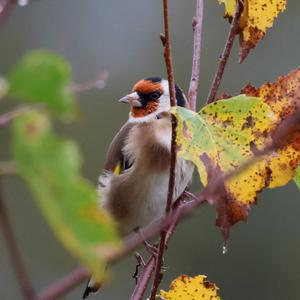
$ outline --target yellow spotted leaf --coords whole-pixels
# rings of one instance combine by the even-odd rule
[[[273,83],[267,83],[258,88],[256,88],[248,84],[241,92],[251,96],[260,97],[269,105],[276,116],[278,125],[280,122],[300,108],[300,66],[285,76],[281,76]],[[295,173],[295,169],[298,165],[300,160],[300,130],[294,133],[290,136],[286,137],[285,146],[269,157],[270,163],[272,170],[277,170],[272,172],[271,179],[269,183],[269,187],[274,187],[286,184]]]
[[[280,13],[284,11],[286,7],[286,0],[244,0],[244,8],[240,20],[239,26],[240,42],[241,50],[240,57],[240,61],[243,61],[246,57],[251,49],[256,47],[257,43],[263,38],[265,34],[267,29],[272,27],[274,20],[278,15]],[[219,0],[219,3],[225,3],[225,17],[233,17],[235,10],[237,0]]]
[[[194,300],[198,299],[205,300],[222,300],[217,294],[218,288],[215,284],[210,282],[206,280],[206,276],[200,275],[194,277],[190,277],[186,275],[180,275],[177,279],[173,280],[168,291],[160,290],[159,297],[164,300]]]
[[[179,148],[178,155],[193,162],[197,167],[201,180],[204,185],[210,184],[215,180],[226,173],[237,168],[244,162],[253,156],[256,150],[264,147],[266,140],[265,134],[276,120],[275,116],[268,105],[258,98],[240,95],[229,99],[221,100],[206,106],[198,113],[193,112],[187,109],[177,107],[174,111],[178,121],[177,132],[177,144]],[[269,172],[268,166],[266,161],[261,160],[238,176],[225,182],[222,192],[223,201],[218,201],[215,198],[213,203],[216,207],[217,211],[217,223],[222,229],[224,236],[228,236],[229,226],[240,220],[245,220],[248,213],[249,205],[255,202],[257,193],[265,187]]]
[[[274,83],[267,83],[258,88],[248,85],[241,91],[242,95],[215,102],[206,106],[197,113],[178,107],[172,110],[177,118],[177,135],[178,155],[193,162],[197,167],[203,185],[213,185],[217,179],[240,167],[246,161],[256,156],[257,152],[273,141],[273,134],[280,123],[300,108],[300,67],[287,75],[279,77]],[[218,195],[208,200],[217,207],[217,224],[221,229],[225,238],[228,238],[230,226],[241,220],[246,220],[250,206],[257,202],[257,194],[267,187],[273,188],[285,185],[295,176],[295,171],[300,161],[300,125],[293,133],[281,140],[281,147],[258,159],[242,172],[226,181],[218,190]],[[299,185],[299,169],[295,180]]]

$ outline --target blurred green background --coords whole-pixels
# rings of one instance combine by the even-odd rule
[[[73,66],[74,82],[84,82],[96,77],[101,70],[107,70],[110,77],[104,90],[93,89],[78,96],[81,112],[79,120],[73,124],[57,124],[61,134],[75,139],[80,145],[84,159],[83,172],[96,186],[98,176],[102,167],[106,149],[111,139],[128,115],[128,108],[118,103],[118,99],[127,93],[139,78],[166,75],[159,34],[163,28],[161,1],[129,0],[125,1],[69,0],[31,0],[26,7],[16,7],[0,30],[0,75],[5,75],[23,54],[33,49],[44,48],[53,50],[67,58]],[[267,191],[262,194],[257,206],[253,207],[247,223],[239,224],[232,229],[228,255],[222,255],[222,238],[215,224],[215,213],[212,207],[202,207],[180,225],[171,243],[164,262],[168,268],[162,286],[167,287],[171,280],[183,273],[190,275],[205,274],[220,287],[223,300],[250,300],[254,299],[291,300],[299,299],[300,289],[299,283],[300,249],[299,229],[300,225],[299,213],[300,209],[299,193],[293,183],[286,187]],[[5,197],[20,247],[35,289],[39,290],[54,280],[74,269],[78,264],[61,246],[50,231],[31,198],[29,191],[18,177],[9,177],[4,180]],[[237,64],[238,48],[236,43],[220,89],[236,95],[247,82],[259,85],[266,81],[272,81],[281,74],[285,74],[300,64],[299,14],[300,2],[289,0],[286,13],[281,14],[265,38],[250,55],[243,65]],[[172,0],[170,6],[171,30],[176,81],[186,92],[190,78],[192,47],[191,19],[193,15],[195,1]],[[218,5],[216,0],[205,1],[205,9],[199,105],[204,103],[229,26],[223,19],[223,7]],[[99,294],[89,299],[128,299],[134,286],[131,276],[136,265],[132,255],[112,267],[113,279]],[[0,234],[0,299],[22,299],[3,239]],[[0,130],[0,160],[9,160],[9,129]],[[80,299],[84,286],[83,284],[67,295],[64,299]],[[7,111],[13,104],[6,100],[1,102],[0,113]],[[195,179],[193,190],[200,190]]]

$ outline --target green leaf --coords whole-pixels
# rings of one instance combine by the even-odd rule
[[[70,83],[71,69],[67,61],[63,58],[55,54],[48,51],[34,51],[24,56],[16,65],[9,77],[10,87],[10,94],[15,97],[23,101],[27,101],[35,103],[44,103],[55,112],[60,113],[72,113],[75,109],[75,105],[73,97],[70,92],[68,87]]]
[[[12,129],[13,137],[12,149],[14,158],[21,175],[32,191],[38,204],[54,232],[63,244],[67,248],[89,268],[96,278],[102,278],[104,267],[104,261],[112,251],[117,251],[121,247],[115,224],[109,216],[99,208],[98,197],[94,187],[79,175],[80,159],[76,145],[72,142],[59,139],[53,132],[47,115],[36,112],[27,112],[14,121]]]

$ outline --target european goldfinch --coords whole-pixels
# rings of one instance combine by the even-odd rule
[[[139,81],[134,85],[132,92],[118,101],[129,104],[130,108],[129,118],[111,142],[107,154],[104,170],[99,179],[99,193],[101,201],[100,205],[116,219],[121,235],[129,234],[134,229],[142,227],[163,216],[166,205],[169,179],[171,148],[171,122],[169,88],[167,80],[157,77],[150,77]],[[191,179],[195,167],[189,162],[177,157],[175,173],[175,183],[173,197],[174,202],[181,195]],[[187,107],[188,103],[180,88],[175,86],[177,106]],[[99,286],[90,281],[84,294],[84,298],[91,292],[96,292]]]

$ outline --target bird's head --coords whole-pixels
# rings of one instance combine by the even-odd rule
[[[128,103],[130,106],[129,122],[145,122],[150,121],[156,118],[159,113],[170,111],[170,102],[168,81],[164,79],[157,77],[150,77],[141,80],[136,83],[133,88],[131,93],[120,99],[119,102]],[[185,107],[187,106],[187,101],[181,89],[175,84],[176,99],[177,105]]]

